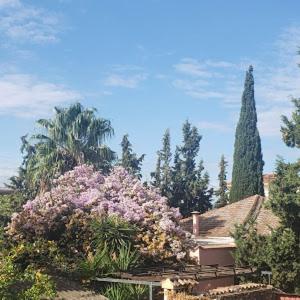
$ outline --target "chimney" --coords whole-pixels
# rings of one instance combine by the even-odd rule
[[[192,214],[193,233],[194,236],[197,237],[199,236],[200,232],[200,212],[196,211],[194,211],[190,214]]]

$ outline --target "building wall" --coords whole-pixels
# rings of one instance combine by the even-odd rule
[[[221,266],[229,265],[233,265],[234,261],[233,257],[231,253],[232,252],[234,248],[230,248],[226,247],[228,248],[210,248],[206,249],[200,248],[199,250],[199,254],[198,263],[202,265],[212,265],[217,264]]]
[[[234,285],[234,276],[227,276],[229,277],[213,278],[199,281],[199,283],[195,286],[193,288],[193,293],[200,294],[203,292],[220,287],[224,287]]]

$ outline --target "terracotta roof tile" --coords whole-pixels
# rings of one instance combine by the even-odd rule
[[[255,195],[231,204],[221,208],[214,209],[200,215],[200,237],[223,237],[230,236],[231,232],[233,232],[236,224],[243,224],[251,218],[254,218],[257,222],[257,229],[260,234],[268,234],[270,231],[269,226],[276,228],[279,224],[279,219],[269,210],[264,207],[265,198],[259,195]],[[181,227],[187,231],[192,232],[192,217],[181,220]]]

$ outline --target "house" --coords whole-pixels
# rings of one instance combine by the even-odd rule
[[[279,218],[274,215],[271,210],[265,207],[266,198],[258,195],[255,195],[223,207],[214,209],[202,214],[196,212],[192,213],[192,216],[181,220],[181,224],[182,228],[191,233],[194,240],[197,246],[190,252],[190,256],[196,260],[199,265],[214,265],[225,266],[234,265],[234,260],[232,254],[236,246],[231,234],[235,229],[235,224],[245,224],[248,220],[253,219],[257,222],[257,230],[259,234],[266,235],[270,234],[271,230],[279,227]],[[228,286],[234,284],[234,276],[231,275],[226,278],[221,278],[217,280],[207,282],[207,286],[200,287],[205,290],[222,286]]]
[[[264,193],[266,198],[267,197],[268,199],[269,195],[270,185],[273,180],[274,180],[276,175],[274,173],[270,173],[268,174],[264,174],[263,177]],[[231,182],[227,182],[227,188],[229,192],[231,188]]]

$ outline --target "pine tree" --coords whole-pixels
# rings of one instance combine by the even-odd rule
[[[154,187],[161,188],[161,152],[159,151],[157,151],[157,160],[156,167],[155,171],[150,174],[153,179],[151,183]]]
[[[246,73],[246,76],[242,98],[242,104],[239,121],[236,129],[234,151],[234,158],[232,176],[232,185],[230,193],[230,201],[233,202],[243,199],[243,198],[257,194],[264,195],[263,183],[263,179],[262,175],[264,162],[263,162],[260,138],[257,126],[257,118],[254,94],[254,87],[253,68],[251,65]]]
[[[201,213],[203,213],[208,210],[212,207],[211,203],[211,199],[213,194],[213,189],[209,187],[209,177],[208,172],[204,171],[203,160],[200,160],[198,167],[198,168],[195,172],[195,176],[194,180],[190,183],[189,192],[188,196],[191,198],[189,199],[190,205],[190,209],[189,213],[193,211],[198,211]]]
[[[196,167],[196,160],[200,147],[201,135],[199,135],[197,128],[186,121],[183,126],[183,145],[176,148],[173,172],[172,198],[171,203],[175,206],[180,208],[180,211],[183,216],[189,216],[192,211],[197,210],[203,212],[211,207],[211,203],[212,189],[208,189],[209,181],[209,177],[207,173],[203,173],[203,161],[200,162],[198,169]]]
[[[122,151],[122,155],[121,159],[119,163],[122,166],[131,174],[140,178],[142,177],[141,172],[141,165],[143,160],[145,156],[145,154],[144,154],[139,157],[134,153],[133,154],[132,145],[128,138],[128,134],[127,134],[125,135],[124,135],[121,143]]]
[[[215,207],[218,208],[222,207],[228,204],[228,200],[227,185],[226,181],[227,177],[227,173],[226,168],[228,164],[228,163],[225,159],[224,155],[222,155],[221,158],[220,165],[219,163],[220,171],[220,172],[218,176],[219,184],[219,188],[215,193],[218,198],[215,204]]]
[[[180,151],[178,146],[177,146],[175,151],[174,160],[174,164],[172,168],[171,176],[172,180],[171,185],[171,195],[169,200],[170,202],[170,206],[175,207],[180,207],[184,202],[185,192],[185,185],[184,180],[182,174],[182,161],[180,157]]]
[[[292,102],[293,102],[296,109],[292,114],[291,119],[290,121],[286,116],[282,116],[282,120],[285,126],[281,126],[281,131],[283,139],[283,140],[287,146],[300,148],[300,99],[293,99]]]
[[[167,129],[163,137],[162,142],[162,149],[157,152],[158,159],[157,157],[156,171],[151,173],[151,177],[153,178],[152,185],[159,188],[161,192],[162,195],[168,198],[170,198],[171,194],[170,193],[172,176],[171,173],[171,160],[172,158],[170,140],[170,133],[168,129]]]

